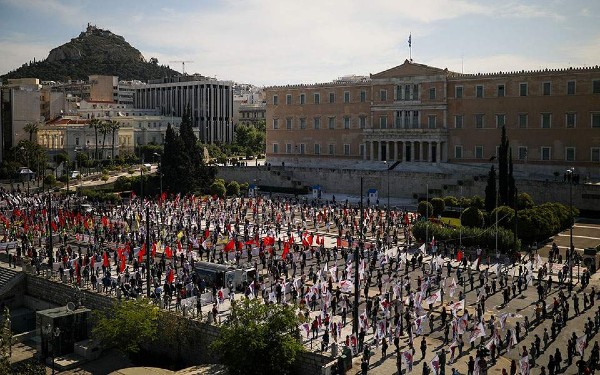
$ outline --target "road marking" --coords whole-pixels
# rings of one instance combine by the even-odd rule
[[[579,228],[597,229],[600,229],[600,226],[595,226],[581,225],[575,224],[574,227]]]
[[[600,240],[600,238],[598,237],[581,236],[577,235],[573,235],[573,238],[580,238],[587,239]],[[567,237],[571,236],[569,234],[565,234],[559,233],[558,236],[561,237]]]

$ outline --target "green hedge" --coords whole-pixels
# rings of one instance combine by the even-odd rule
[[[413,227],[413,234],[417,240],[421,242],[425,241],[426,231],[428,231],[428,239],[435,237],[435,241],[442,241],[458,245],[460,241],[463,246],[481,246],[482,248],[495,249],[496,245],[496,233],[495,228],[469,228],[471,227],[453,228],[444,226],[430,222],[418,222]],[[503,253],[511,253],[515,248],[512,232],[500,227],[498,229],[498,249]],[[516,248],[520,249],[520,242],[518,239]]]

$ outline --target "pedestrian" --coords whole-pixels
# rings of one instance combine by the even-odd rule
[[[422,355],[422,359],[426,358],[425,357],[427,346],[426,340],[424,335],[421,341],[420,348]]]
[[[387,339],[385,338],[383,338],[382,341],[382,360],[386,358],[386,355],[388,347]]]

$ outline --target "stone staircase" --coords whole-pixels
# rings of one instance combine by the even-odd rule
[[[0,300],[7,294],[16,286],[20,283],[24,281],[26,277],[24,272],[20,271],[16,269],[11,269],[4,267],[0,267]]]

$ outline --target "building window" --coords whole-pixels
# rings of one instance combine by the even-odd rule
[[[549,161],[551,157],[551,148],[549,147],[541,147],[541,152],[540,159],[543,161]]]
[[[301,105],[305,104],[305,94],[300,94],[300,103]]]
[[[292,154],[292,145],[288,143],[287,145],[286,143],[286,153],[288,154]]]
[[[76,137],[75,140],[75,145],[78,146],[79,146],[79,137]]]
[[[315,93],[314,96],[314,104],[320,104],[320,95],[319,93]]]
[[[360,102],[365,102],[366,100],[366,91],[362,90],[361,92],[360,90]]]
[[[483,85],[476,85],[476,97],[479,98],[483,98],[484,94],[484,89]]]
[[[273,119],[273,129],[275,130],[279,129],[279,119]]]
[[[458,159],[462,159],[463,155],[463,147],[458,145],[456,146],[455,147],[455,158]]]
[[[600,128],[600,113],[592,113],[591,123],[591,127],[594,128]]]
[[[566,147],[565,150],[565,161],[571,161],[571,162],[575,161],[575,147]]]
[[[413,91],[412,100],[419,100],[419,86],[418,84],[414,84],[413,87]]]
[[[350,129],[350,117],[344,117],[344,129]]]
[[[594,162],[600,162],[600,148],[596,147],[592,147],[594,148],[591,148],[591,161]]]
[[[518,159],[521,160],[526,160],[527,156],[527,147],[525,146],[519,146],[518,149]]]
[[[387,90],[380,90],[380,100],[382,101],[386,101],[387,99]]]
[[[273,105],[278,105],[278,95],[273,95]]]
[[[592,93],[595,94],[600,94],[600,80],[593,80],[592,83]]]
[[[300,118],[300,129],[306,129],[306,118]]]
[[[501,127],[505,126],[505,115],[503,114],[497,114],[496,117],[496,124],[497,128],[501,128]]]
[[[463,86],[456,86],[455,89],[455,98],[459,99],[463,97]]]
[[[292,118],[287,118],[286,121],[286,129],[288,130],[292,130]]]
[[[320,128],[320,122],[321,118],[319,117],[314,117],[313,121],[314,127],[315,130],[319,130]]]
[[[328,120],[328,128],[331,129],[335,129],[335,117],[329,117]]]
[[[576,124],[576,113],[566,113],[566,128],[575,128]]]
[[[567,84],[567,95],[575,95],[576,87],[576,82],[574,81],[568,81]]]
[[[518,117],[519,124],[519,128],[527,128],[528,126],[528,114],[519,114]]]
[[[291,94],[287,94],[286,97],[286,103],[287,105],[291,105],[292,103],[292,96]]]
[[[404,88],[404,100],[410,100],[410,85],[405,85]]]
[[[431,100],[435,100],[436,98],[436,88],[430,88],[429,91],[429,99]]]
[[[478,159],[482,159],[483,157],[483,146],[479,145],[475,146],[475,158]]]
[[[300,154],[303,155],[306,153],[306,149],[305,144],[300,144]]]
[[[335,93],[331,92],[330,94],[329,92],[329,103],[335,103]]]
[[[455,128],[458,129],[462,129],[463,127],[464,116],[462,115],[455,115],[454,119],[455,124]]]
[[[380,129],[387,129],[387,117],[383,116],[381,117],[380,118]]]
[[[359,123],[360,129],[365,129],[366,127],[366,116],[360,116],[359,119]]]
[[[551,95],[551,82],[543,82],[542,87],[542,92],[544,96],[548,96]]]
[[[320,144],[314,144],[314,154],[316,155],[320,155]]]
[[[503,84],[499,84],[497,87],[497,96],[500,97],[504,97],[505,95],[505,85]]]
[[[365,146],[364,144],[360,144],[359,147],[359,156],[364,157],[365,153]]]
[[[519,86],[519,95],[523,97],[528,95],[528,84],[526,83],[520,83]]]
[[[344,103],[349,103],[350,101],[350,93],[349,91],[345,91],[344,94]]]
[[[476,128],[483,128],[484,126],[484,115],[482,114],[476,114],[475,117],[475,122]]]
[[[278,145],[277,143],[274,143],[272,149],[273,149],[273,153],[276,154],[280,153],[279,152]]]
[[[328,147],[328,154],[331,155],[335,155],[335,145],[333,144],[329,144]]]
[[[542,113],[541,116],[541,127],[544,128],[550,128],[551,126],[551,114],[549,113]]]
[[[428,128],[431,129],[435,129],[436,127],[436,115],[429,115],[428,118]]]

